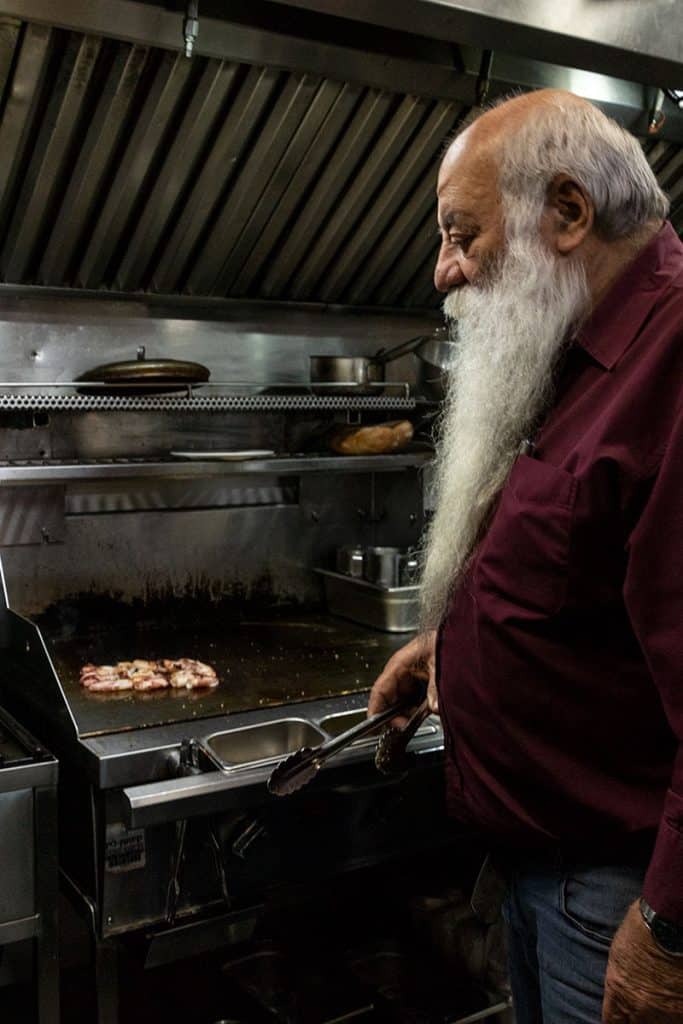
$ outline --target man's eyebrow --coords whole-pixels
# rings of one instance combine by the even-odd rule
[[[461,231],[474,231],[478,230],[478,226],[475,220],[469,215],[457,210],[446,210],[439,222],[441,228],[446,230],[455,229]]]

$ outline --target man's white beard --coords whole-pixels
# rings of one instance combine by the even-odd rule
[[[457,321],[457,348],[440,425],[435,474],[436,513],[426,535],[421,586],[421,624],[424,629],[437,628],[447,610],[449,600],[486,525],[487,518],[519,452],[520,445],[539,424],[552,399],[554,375],[562,349],[588,315],[591,295],[581,263],[555,257],[537,237],[509,239],[504,257],[482,285],[460,287],[448,295],[443,305],[447,318]]]

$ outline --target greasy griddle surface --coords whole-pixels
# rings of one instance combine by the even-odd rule
[[[46,643],[82,737],[166,724],[360,691],[370,686],[389,656],[409,638],[406,634],[386,634],[319,614],[300,620],[292,618],[230,623],[220,630],[214,624],[210,628],[114,629],[100,635],[59,639],[45,635]],[[209,663],[216,671],[221,684],[215,690],[100,693],[91,693],[79,684],[79,670],[85,663],[106,664],[137,658],[152,659],[188,657]]]

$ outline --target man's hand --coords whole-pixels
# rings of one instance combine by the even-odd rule
[[[683,1020],[683,958],[666,953],[657,946],[643,919],[637,901],[631,905],[624,920],[614,936],[610,951],[605,981],[605,992],[602,1015],[603,1024],[681,1024]]]
[[[369,700],[368,711],[369,716],[382,711],[389,705],[401,699],[409,700],[414,695],[416,704],[421,701],[422,685],[427,680],[428,686],[427,694],[431,713],[438,713],[438,702],[435,679],[435,657],[436,631],[431,631],[420,635],[401,648],[390,658],[381,674],[374,683]],[[401,728],[407,721],[407,716],[398,716],[391,724]]]

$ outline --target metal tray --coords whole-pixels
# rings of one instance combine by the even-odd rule
[[[219,769],[226,772],[243,767],[253,767],[277,761],[305,746],[314,747],[322,743],[326,737],[321,731],[306,719],[298,718],[285,718],[250,726],[224,730],[211,735],[203,741],[202,747]]]
[[[419,587],[415,585],[390,588],[385,588],[361,579],[322,569],[316,570],[323,578],[328,609],[333,614],[387,632],[412,632],[418,629],[419,601]]]

